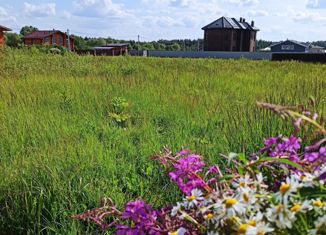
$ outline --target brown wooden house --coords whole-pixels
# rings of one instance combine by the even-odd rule
[[[239,52],[243,51],[250,52],[256,52],[256,36],[259,29],[255,27],[254,20],[250,23],[246,22],[245,18],[240,18],[240,21],[234,18],[222,17],[202,28],[204,31],[204,51],[230,51]]]
[[[43,30],[41,31],[36,31],[23,37],[23,41],[24,45],[28,46],[31,45],[57,45],[62,46],[72,51],[74,51],[74,38],[70,36],[69,37],[69,43],[67,34],[58,30],[50,30],[52,31]],[[69,45],[70,43],[70,47],[69,49]]]
[[[9,31],[10,31],[12,30],[8,28],[0,25],[0,47],[4,45],[5,43],[4,32]]]

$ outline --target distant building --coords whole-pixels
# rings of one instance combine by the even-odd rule
[[[128,48],[129,44],[125,43],[120,43],[122,44],[108,44],[104,46],[93,47],[92,49],[88,50],[77,50],[76,53],[82,55],[89,54],[97,56],[117,56],[124,55],[128,54]]]
[[[9,31],[10,31],[12,30],[4,26],[2,26],[0,24],[0,47],[4,45],[5,43],[4,32]]]
[[[326,50],[322,47],[317,46],[310,43],[299,42],[294,40],[287,40],[285,41],[276,43],[271,45],[270,47],[272,52],[284,52],[291,53],[289,52],[298,53],[324,53],[325,51]]]
[[[28,46],[31,45],[57,45],[62,46],[73,51],[74,49],[74,38],[71,36],[69,36],[69,43],[67,34],[58,30],[52,30],[48,30],[36,31],[23,37],[23,43]],[[70,49],[69,47],[70,44]]]
[[[235,18],[222,17],[202,28],[204,31],[204,51],[233,51],[237,52],[241,51],[254,52],[256,51],[256,36],[259,29],[255,27],[254,20],[250,23],[246,22],[245,18],[240,18],[240,20],[236,20]]]

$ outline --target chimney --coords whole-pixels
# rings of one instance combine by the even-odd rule
[[[240,17],[240,23],[242,23],[242,17]]]
[[[255,22],[253,21],[251,21],[251,26],[254,27],[255,26]]]
[[[243,24],[245,22],[245,18],[243,18]]]

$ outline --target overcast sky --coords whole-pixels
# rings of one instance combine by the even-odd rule
[[[11,28],[18,32],[23,25],[33,25],[40,29],[56,29],[65,30],[69,28],[72,33],[77,35],[99,37],[97,36],[137,40],[137,35],[140,35],[140,39],[145,41],[161,39],[188,38],[194,39],[203,37],[202,27],[222,16],[226,16],[238,18],[242,16],[248,21],[254,20],[256,25],[261,30],[258,34],[258,39],[273,40],[295,39],[301,41],[307,41],[326,40],[326,0],[195,0],[56,0],[0,0],[0,24]]]

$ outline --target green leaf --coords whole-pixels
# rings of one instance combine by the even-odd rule
[[[282,163],[288,165],[289,165],[298,169],[303,170],[303,168],[298,164],[291,161],[287,159],[282,158],[278,158],[264,157],[265,158],[261,158],[259,161],[255,162],[258,164],[264,162],[271,162],[269,161]]]

